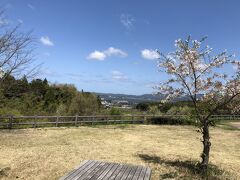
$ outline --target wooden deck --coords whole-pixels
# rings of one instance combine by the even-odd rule
[[[149,180],[151,175],[151,169],[147,167],[139,166],[132,166],[124,164],[110,163],[92,160],[86,160],[77,167],[72,171],[66,175],[59,179],[62,180]]]

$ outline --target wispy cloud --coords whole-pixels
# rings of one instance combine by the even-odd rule
[[[21,19],[17,19],[17,22],[21,24],[23,24],[23,20]]]
[[[4,17],[0,17],[0,26],[4,26],[9,24],[9,20],[8,20]]]
[[[157,59],[159,58],[159,54],[154,50],[149,49],[145,49],[141,51],[141,54],[144,59],[148,59],[152,60]]]
[[[112,55],[116,56],[125,57],[127,56],[127,53],[120,49],[115,48],[113,47],[109,47],[108,49],[103,52],[108,56],[114,56]]]
[[[133,27],[136,20],[135,19],[132,15],[128,14],[121,14],[120,17],[120,21],[123,26],[128,30],[131,30]]]
[[[54,46],[54,43],[50,40],[48,36],[43,36],[40,38],[40,42],[44,45],[49,46]]]
[[[127,76],[121,72],[120,72],[116,70],[115,70],[111,72],[112,78],[112,79],[117,80],[121,80],[119,81],[126,80],[124,81],[128,80],[128,76]]]
[[[31,10],[35,10],[35,7],[31,4],[27,4],[27,7],[31,9]]]
[[[47,68],[41,70],[42,75],[47,76],[55,77],[59,77],[60,75],[60,74]]]
[[[87,59],[97,60],[102,61],[106,59],[106,58],[111,56],[126,57],[128,54],[122,50],[117,48],[111,47],[109,47],[109,48],[103,51],[100,51],[96,50],[91,53],[87,56]]]

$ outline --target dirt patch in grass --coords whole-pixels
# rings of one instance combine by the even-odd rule
[[[69,128],[47,128],[39,129],[3,130],[0,131],[0,171],[0,178],[5,179],[57,179],[74,168],[82,161],[88,159],[93,159],[111,162],[124,163],[148,166],[152,168],[152,179],[181,179],[185,177],[197,179],[200,178],[197,174],[196,164],[200,159],[201,148],[200,138],[200,134],[196,133],[195,128],[190,126],[164,126],[142,125],[117,126],[104,126]],[[222,179],[240,179],[240,157],[239,153],[240,145],[240,131],[229,131],[219,128],[215,128],[211,130],[212,149],[210,161],[214,172],[211,177]]]

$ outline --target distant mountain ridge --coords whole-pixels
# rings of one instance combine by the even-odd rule
[[[97,93],[95,92],[93,93],[99,96],[105,100],[110,102],[115,101],[127,101],[131,104],[136,104],[142,102],[159,102],[164,99],[164,95],[160,94],[155,95],[151,94],[135,95],[120,94],[108,93]],[[190,100],[190,97],[185,96],[176,99],[173,101],[185,101]],[[202,94],[199,94],[198,97],[199,98],[203,96]]]
[[[105,99],[103,100],[110,101],[127,101],[131,104],[136,104],[142,102],[158,102],[162,100],[164,96],[162,95],[145,94],[141,95],[133,95],[121,94],[105,93],[94,93],[97,95]]]

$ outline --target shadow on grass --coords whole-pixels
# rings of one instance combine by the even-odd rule
[[[4,177],[7,177],[9,173],[10,169],[10,167],[1,168],[0,166],[0,179]]]
[[[232,122],[221,121],[223,122],[219,122],[216,126],[219,128],[226,130],[236,131],[240,131],[240,126],[237,126],[230,123]]]
[[[178,169],[179,173],[184,174],[184,176],[197,177],[205,179],[219,179],[225,172],[221,169],[214,165],[210,164],[209,165],[209,166],[207,174],[203,175],[201,170],[200,165],[197,161],[192,161],[172,160],[164,159],[157,156],[153,156],[146,154],[138,154],[139,157],[144,161],[148,163],[161,164],[167,165],[168,166],[175,167]],[[164,180],[163,176],[170,174],[171,176],[173,175],[174,177],[178,176],[177,173],[173,174],[169,173],[161,175]]]
[[[103,129],[120,129],[131,130],[135,128],[135,126],[134,126],[135,124],[116,124],[102,125],[96,125],[98,124],[91,126],[88,127]]]

